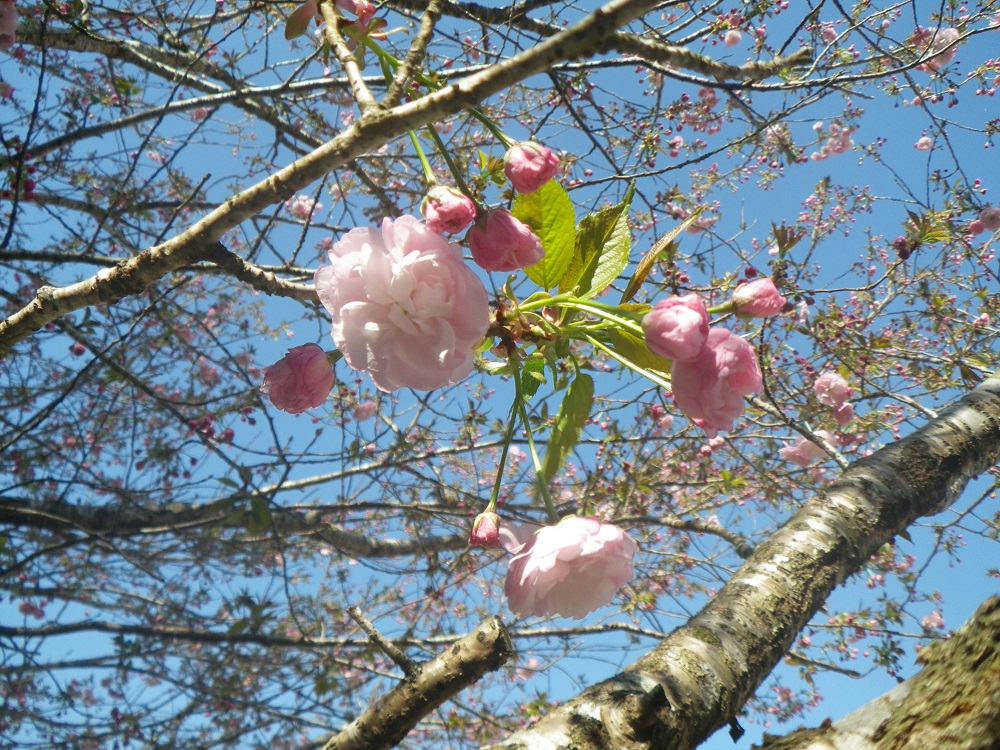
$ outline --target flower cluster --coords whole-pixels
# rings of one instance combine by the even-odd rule
[[[846,400],[853,395],[854,391],[840,375],[834,372],[825,372],[816,379],[813,386],[815,395],[821,403],[834,409],[834,418],[840,426],[844,426],[854,418],[855,414],[853,405]]]
[[[671,375],[673,393],[678,406],[687,417],[703,428],[709,438],[715,438],[721,432],[731,429],[734,421],[744,413],[744,397],[763,390],[763,379],[753,348],[744,339],[721,327],[710,328],[708,314],[701,297],[691,294],[683,297],[671,297],[656,304],[643,320],[643,330],[647,347],[653,353],[672,360]],[[778,314],[787,304],[770,278],[739,285],[729,306],[741,317],[766,317]]]
[[[918,27],[911,36],[910,43],[923,55],[931,53],[932,57],[923,63],[918,69],[935,72],[952,61],[957,53],[960,34],[956,28],[948,27],[935,30]]]
[[[498,534],[505,549],[515,556],[509,561],[505,590],[511,610],[520,615],[558,615],[579,619],[598,608],[610,603],[616,592],[633,577],[633,556],[639,548],[633,538],[616,526],[591,517],[571,517],[563,518],[557,525],[541,527],[525,526],[502,526]]]
[[[293,215],[302,220],[308,220],[314,213],[318,213],[323,208],[322,204],[305,195],[299,195],[286,201],[285,206]]]
[[[430,390],[454,383],[468,375],[474,365],[474,346],[484,337],[489,323],[488,296],[482,282],[464,262],[459,248],[410,215],[383,221],[382,229],[354,228],[329,249],[330,266],[321,266],[314,275],[317,295],[332,317],[332,337],[350,367],[368,371],[378,389],[389,392],[403,387]]]

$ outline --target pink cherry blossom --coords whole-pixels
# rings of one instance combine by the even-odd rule
[[[18,18],[16,6],[12,0],[0,0],[0,48],[6,49],[11,47],[15,43]]]
[[[0,81],[0,99],[7,99],[12,98],[15,89],[12,85],[5,81]]]
[[[743,318],[768,317],[779,314],[787,302],[778,291],[772,279],[768,278],[761,278],[754,281],[742,284],[735,289],[732,299],[732,303],[738,316]]]
[[[494,512],[485,512],[480,514],[475,519],[470,534],[469,542],[470,546],[480,546],[490,548],[500,547],[500,539],[501,517]]]
[[[363,422],[367,421],[376,415],[378,410],[377,404],[373,401],[367,400],[356,405],[352,413],[354,420],[358,422]]]
[[[299,195],[286,201],[285,206],[293,215],[303,220],[307,220],[313,215],[322,209],[322,204],[307,196],[303,195]]]
[[[405,387],[428,391],[461,380],[473,369],[475,345],[482,339],[489,324],[488,296],[483,284],[463,260],[460,249],[410,215],[384,220],[381,230],[357,227],[346,234],[328,251],[331,265],[318,268],[314,281],[320,301],[332,315],[332,336],[349,367],[368,371],[379,390],[390,391]]]
[[[642,323],[647,348],[655,354],[677,361],[690,361],[698,356],[705,344],[709,331],[709,318],[703,301],[694,293],[682,297],[674,296],[658,302],[645,316]]]
[[[454,188],[439,186],[434,186],[428,193],[421,206],[427,225],[431,230],[440,234],[445,232],[455,234],[465,230],[476,218],[476,205],[470,198]]]
[[[918,150],[925,151],[930,151],[933,147],[933,142],[931,138],[927,136],[923,136],[915,142],[914,147]]]
[[[825,449],[804,437],[800,437],[795,444],[781,448],[779,453],[783,459],[801,466],[807,466],[817,459],[827,456]],[[832,446],[838,446],[839,442],[835,434],[826,430],[817,430],[815,434],[821,437]]]
[[[559,157],[546,147],[533,141],[515,143],[506,153],[504,159],[504,172],[516,191],[525,194],[533,193],[554,177],[558,169]]]
[[[486,271],[507,272],[512,271],[537,263],[544,255],[544,250],[539,239],[527,225],[517,219],[507,209],[499,209],[488,212],[485,216],[480,217],[468,232],[467,239],[474,261]]]
[[[855,411],[853,406],[850,402],[846,402],[834,409],[833,416],[839,426],[844,427],[855,417]]]
[[[932,631],[936,629],[944,631],[946,627],[945,622],[941,614],[938,610],[933,610],[932,612],[921,619],[921,627],[927,631]]]
[[[743,397],[763,390],[762,374],[752,346],[743,339],[725,328],[715,327],[710,330],[705,345],[698,357],[690,361],[674,361],[671,372],[674,397],[681,411],[704,430],[709,438],[714,438],[719,432],[731,430],[734,421],[745,412]]]
[[[368,22],[376,13],[376,9],[370,0],[335,0],[336,7],[342,10],[353,14],[357,16],[362,26],[366,26]]]
[[[920,28],[918,27],[910,38],[910,42],[923,54],[929,53],[934,55],[920,67],[935,72],[952,61],[957,53],[960,34],[958,30],[952,27],[948,27],[936,30]]]
[[[591,517],[566,517],[554,526],[546,526],[529,536],[532,527],[522,527],[502,536],[506,548],[515,555],[510,561],[504,589],[511,609],[516,614],[544,616],[556,614],[578,619],[602,606],[609,604],[617,591],[633,577],[632,559],[638,548],[635,541],[619,527]],[[517,539],[514,543],[510,541],[512,535]]]
[[[992,232],[1000,230],[1000,208],[991,206],[987,206],[980,212],[979,219],[985,230]]]
[[[724,43],[726,47],[732,47],[738,45],[742,39],[742,34],[736,30],[728,30],[724,36]]]
[[[813,390],[820,403],[838,409],[854,392],[844,378],[831,370],[820,375],[814,383]]]
[[[315,344],[307,344],[289,349],[283,358],[274,364],[263,368],[264,381],[261,388],[275,407],[291,414],[299,414],[309,409],[322,405],[332,389],[334,382],[334,370],[326,354],[321,347]]]

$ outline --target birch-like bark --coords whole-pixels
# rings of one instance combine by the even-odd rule
[[[935,644],[922,652],[917,661],[925,666],[919,673],[878,698],[835,722],[826,721],[818,728],[800,729],[781,737],[766,737],[759,750],[962,750],[993,750],[1000,745],[1000,598],[992,596],[982,604],[965,625],[948,640]]]
[[[517,732],[496,747],[555,750],[654,750],[693,748],[733,718],[788,649],[796,635],[826,600],[832,589],[856,571],[882,546],[920,517],[941,512],[956,499],[968,481],[1000,461],[1000,377],[995,375],[912,435],[852,464],[835,483],[803,505],[780,530],[762,544],[704,609],[623,672],[582,692],[532,727]],[[996,683],[981,688],[995,691]]]
[[[482,623],[473,631],[433,659],[422,664],[382,698],[376,701],[357,719],[323,745],[323,750],[386,750],[396,745],[424,716],[489,672],[500,668],[514,652],[507,630],[498,617],[492,617]]]

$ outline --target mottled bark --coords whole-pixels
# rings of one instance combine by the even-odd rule
[[[1000,746],[1000,598],[992,597],[979,607],[967,623],[948,640],[934,645],[922,652],[917,662],[926,665],[919,673],[882,696],[835,722],[826,721],[819,728],[801,729],[781,737],[766,737],[759,750],[950,750],[991,750]]]
[[[370,706],[363,715],[346,727],[324,745],[324,750],[381,750],[393,747],[427,714],[489,672],[499,669],[514,651],[508,633],[499,618],[492,617],[430,661],[419,665],[385,696]]]
[[[821,606],[833,588],[859,569],[877,550],[919,517],[938,513],[954,501],[968,481],[1000,460],[1000,377],[994,376],[911,436],[854,463],[825,492],[809,500],[779,531],[761,545],[703,610],[620,674],[594,686],[555,710],[534,726],[516,733],[499,745],[512,748],[651,750],[691,749],[733,718],[786,651],[798,632]]]

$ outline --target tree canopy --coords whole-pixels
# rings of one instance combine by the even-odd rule
[[[981,599],[997,575],[996,467],[1000,450],[1000,275],[995,92],[1000,83],[997,3],[685,2],[517,2],[496,7],[452,0],[358,0],[65,3],[0,1],[0,655],[0,744],[23,747],[355,747],[469,747],[535,738],[588,747],[691,747],[725,724],[770,727],[821,705],[820,677],[912,676],[914,652],[947,635],[955,598]],[[533,527],[577,516],[597,520],[606,567],[576,579],[529,567]],[[523,589],[505,580],[508,568],[536,576]]]

